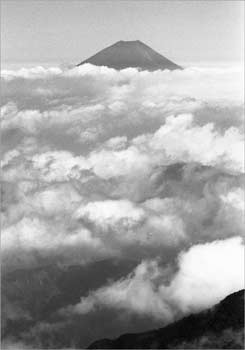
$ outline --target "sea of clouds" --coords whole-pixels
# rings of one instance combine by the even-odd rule
[[[139,263],[132,272],[119,280],[113,280],[81,297],[80,303],[66,306],[57,312],[61,320],[76,314],[87,315],[101,308],[118,310],[168,323],[183,315],[210,307],[232,292],[244,288],[244,248],[242,239],[244,219],[244,136],[243,73],[240,67],[210,68],[187,68],[183,70],[146,72],[130,68],[119,71],[87,64],[72,69],[35,67],[16,71],[2,70],[2,105],[1,109],[2,147],[2,267],[5,274],[18,269],[28,269],[46,264],[84,265],[107,258],[136,259]]]

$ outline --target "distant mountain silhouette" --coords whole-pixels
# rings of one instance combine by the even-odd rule
[[[134,334],[125,334],[114,340],[107,339],[103,339],[90,344],[89,349],[178,349],[198,349],[202,348],[211,349],[236,349],[243,348],[244,340],[244,290],[231,294],[214,307],[206,311],[188,316],[178,321],[163,328],[142,333]]]
[[[100,51],[96,54],[82,62],[77,66],[88,63],[98,66],[105,66],[119,70],[130,67],[139,68],[137,69],[144,70],[153,71],[158,69],[162,70],[169,69],[167,70],[183,69],[181,67],[161,55],[145,44],[138,40],[134,41],[119,41],[112,45]]]

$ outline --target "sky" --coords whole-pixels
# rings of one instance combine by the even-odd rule
[[[2,66],[14,63],[59,63],[77,63],[119,40],[141,40],[160,53],[179,64],[187,62],[227,62],[242,61],[243,45],[244,1],[125,1],[72,1],[60,1],[34,0],[22,1],[2,0],[1,5],[1,16],[2,48],[1,52]]]

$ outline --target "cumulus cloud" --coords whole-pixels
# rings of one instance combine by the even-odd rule
[[[224,168],[231,171],[243,171],[243,166],[244,154],[243,149],[244,135],[236,128],[232,127],[226,130],[223,135],[214,130],[214,124],[207,124],[203,127],[193,126],[193,115],[185,114],[186,115],[171,116],[166,118],[165,124],[160,127],[154,134],[141,135],[133,139],[131,143],[127,148],[118,150],[101,150],[95,151],[89,156],[88,161],[91,165],[96,175],[104,178],[108,178],[118,176],[134,175],[143,171],[148,172],[155,166],[172,164],[178,162],[198,162],[202,164]]]
[[[243,288],[244,284],[244,246],[242,238],[235,237],[222,241],[216,241],[202,245],[193,246],[189,251],[180,255],[178,260],[179,270],[172,280],[166,292],[171,294],[170,298],[175,302],[182,311],[186,312],[195,311],[207,308],[215,304],[228,295]]]
[[[102,226],[102,228],[106,228],[109,226],[113,227],[117,224],[131,228],[140,221],[141,221],[144,215],[144,211],[140,208],[135,207],[130,201],[126,200],[110,201],[112,200],[106,200],[99,202],[91,202],[86,205],[78,209],[75,215],[78,218],[83,218],[93,222],[97,225]]]
[[[110,252],[106,250],[99,238],[94,237],[90,231],[84,227],[70,228],[64,226],[61,222],[53,220],[53,222],[35,217],[25,217],[13,225],[11,225],[2,230],[1,244],[2,246],[2,262],[4,267],[14,269],[18,266],[25,267],[36,267],[45,263],[59,262],[67,264],[72,264],[76,263],[83,264],[94,259],[95,257],[100,258],[105,255],[109,256]],[[57,225],[54,227],[54,222]]]
[[[244,198],[244,119],[242,70],[236,67],[224,68],[189,68],[179,71],[140,71],[131,68],[120,71],[86,64],[77,68],[38,67],[16,71],[2,71],[2,103],[1,107],[2,129],[2,260],[4,271],[42,266],[50,263],[63,265],[84,264],[112,257],[133,261],[139,265],[129,276],[104,286],[82,298],[80,305],[68,307],[71,313],[88,315],[100,306],[115,309],[119,308],[130,314],[149,316],[156,320],[169,322],[180,315],[208,307],[232,291],[243,287],[241,241],[238,237],[243,236]],[[21,308],[10,300],[7,308],[18,312]]]
[[[125,134],[135,134],[139,128],[148,131],[156,125],[160,126],[164,121],[167,115],[186,112],[199,112],[196,118],[196,123],[206,123],[207,119],[220,126],[230,123],[241,126],[243,109],[242,78],[242,71],[235,67],[230,69],[205,69],[191,68],[180,71],[173,71],[139,72],[135,69],[128,69],[117,71],[103,67],[95,67],[88,64],[70,70],[57,68],[44,68],[40,67],[16,71],[2,71],[3,92],[2,121],[2,129],[20,128],[27,133],[35,134],[54,127],[61,129],[60,132],[76,135],[80,142],[90,142],[120,135],[123,130]],[[229,118],[221,118],[226,115],[228,109]],[[133,124],[134,130],[128,126]],[[90,136],[88,141],[85,133]]]
[[[140,314],[144,313],[156,317],[161,317],[163,313],[168,321],[172,319],[171,308],[158,296],[155,290],[154,281],[161,276],[157,263],[154,261],[145,261],[140,264],[128,278],[118,281],[107,287],[101,288],[86,298],[82,298],[80,303],[65,310],[62,310],[61,312],[87,313],[93,310],[97,305],[103,305],[119,309],[126,309],[131,312],[135,312]]]
[[[150,145],[155,151],[162,150],[166,152],[166,156],[176,161],[191,161],[200,162],[205,165],[213,165],[218,166],[223,163],[228,169],[242,170],[244,157],[243,150],[243,136],[236,127],[227,129],[223,136],[215,131],[214,124],[209,123],[202,127],[193,126],[193,115],[181,115],[176,118],[171,117],[167,118],[165,125],[158,130],[150,141]]]
[[[173,321],[175,317],[181,315],[192,312],[196,312],[212,306],[229,294],[243,288],[244,284],[244,247],[241,238],[235,238],[208,243],[191,247],[188,251],[181,253],[178,258],[177,268],[177,272],[173,275],[168,283],[164,282],[164,278],[166,278],[166,270],[158,265],[157,261],[144,261],[127,277],[95,291],[87,297],[82,298],[80,303],[74,306],[71,306],[61,312],[76,313],[87,313],[92,311],[99,306],[112,307],[118,309],[126,309],[130,312],[134,313],[151,315],[154,318],[159,318],[167,322]]]

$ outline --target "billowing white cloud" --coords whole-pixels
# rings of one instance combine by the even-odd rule
[[[101,287],[92,292],[77,305],[66,308],[65,312],[86,314],[100,306],[122,310],[126,313],[149,316],[159,321],[169,322],[180,315],[211,306],[231,292],[243,287],[243,247],[239,237],[243,235],[244,199],[244,123],[242,70],[237,68],[189,68],[179,71],[140,72],[135,69],[116,70],[87,64],[76,68],[36,68],[2,72],[2,195],[2,262],[5,269],[30,268],[50,263],[63,265],[84,264],[110,257],[142,261],[130,275]],[[9,302],[9,314],[22,308]]]
[[[69,311],[83,314],[92,311],[97,305],[102,305],[119,309],[126,309],[131,312],[149,315],[158,318],[162,318],[163,313],[167,321],[172,321],[173,317],[171,309],[165,301],[159,296],[157,294],[154,283],[160,276],[160,271],[156,261],[146,261],[138,265],[134,272],[126,278],[114,283],[107,287],[101,288],[89,296],[81,299],[80,303],[63,311]]]
[[[210,69],[191,68],[180,71],[139,72],[135,69],[127,69],[120,71],[103,67],[97,67],[87,64],[73,69],[47,68],[38,67],[16,71],[2,71],[3,96],[2,117],[2,129],[19,128],[28,133],[34,134],[54,127],[59,128],[61,132],[69,135],[73,134],[83,142],[84,132],[88,132],[94,143],[98,139],[119,136],[122,130],[136,134],[138,128],[149,130],[150,123],[160,126],[169,114],[174,114],[203,111],[196,116],[197,123],[213,122],[219,126],[230,124],[236,126],[242,126],[243,102],[242,85],[242,71],[235,67],[228,69]],[[230,108],[229,118],[225,117]],[[117,135],[113,135],[113,128]],[[130,125],[135,127],[130,130]]]
[[[108,178],[118,176],[134,176],[134,173],[149,172],[153,166],[166,165],[178,162],[198,162],[207,166],[214,166],[233,171],[238,171],[242,172],[244,167],[244,150],[243,146],[244,140],[244,136],[237,128],[231,127],[223,135],[219,133],[214,129],[214,125],[210,123],[202,127],[193,125],[193,115],[186,114],[175,117],[173,116],[167,118],[165,124],[160,127],[154,134],[141,135],[133,139],[130,146],[122,150],[99,150],[92,153],[88,158],[88,162],[90,163],[95,174],[103,178]]]
[[[166,123],[157,131],[149,142],[151,148],[155,151],[163,151],[166,153],[166,157],[176,161],[190,161],[199,162],[205,165],[222,166],[222,165],[228,169],[242,171],[244,157],[243,148],[244,136],[238,129],[233,127],[226,130],[223,136],[215,130],[213,123],[209,123],[202,127],[193,125],[193,116],[189,114],[185,114],[177,117],[171,117],[167,118]]]
[[[126,200],[120,200],[116,201],[108,200],[103,201],[91,202],[86,205],[79,208],[75,214],[75,218],[82,218],[89,221],[94,223],[99,226],[106,229],[106,228],[110,227],[114,228],[115,225],[119,225],[127,228],[128,229],[132,228],[144,219],[144,213],[143,209],[135,207],[130,201]]]
[[[9,226],[2,230],[1,240],[2,252],[2,262],[5,268],[15,269],[16,266],[24,268],[30,266],[36,267],[40,264],[55,261],[70,264],[78,263],[83,264],[89,261],[93,261],[97,257],[110,256],[110,251],[104,247],[103,243],[97,238],[86,228],[82,226],[71,228],[68,224],[61,221],[53,219],[53,222],[47,219],[31,216],[29,217],[24,217],[15,224]]]
[[[67,308],[61,313],[87,313],[94,310],[98,306],[112,307],[118,309],[125,309],[133,313],[150,315],[154,318],[159,318],[167,322],[173,321],[176,316],[199,311],[212,306],[229,294],[243,288],[244,286],[244,247],[241,238],[235,238],[197,245],[194,246],[187,251],[180,254],[178,258],[178,270],[170,279],[168,283],[164,282],[168,274],[167,270],[160,267],[156,261],[144,261],[128,276],[124,279],[114,282],[93,292],[87,297],[82,297],[79,304]]]
[[[74,157],[70,152],[63,151],[59,152],[49,152],[36,155],[32,158],[33,166],[34,170],[40,171],[42,176],[45,181],[63,181],[68,180],[71,178],[76,178],[80,177],[80,171],[85,169],[85,170],[89,168],[85,160],[81,157]]]
[[[185,253],[180,254],[178,261],[179,270],[172,280],[170,284],[167,288],[160,288],[160,293],[167,294],[172,301],[184,312],[198,311],[212,306],[228,295],[236,291],[244,288],[244,245],[241,237],[236,237],[225,240],[217,241],[200,245],[193,246],[190,250]]]

